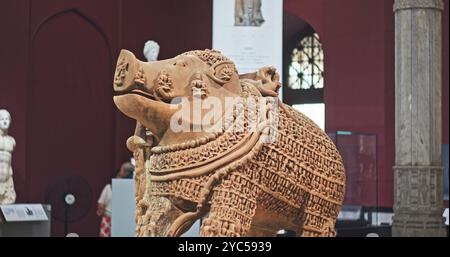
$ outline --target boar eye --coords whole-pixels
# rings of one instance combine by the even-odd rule
[[[186,63],[185,62],[181,60],[178,60],[172,65],[177,66],[186,67]]]

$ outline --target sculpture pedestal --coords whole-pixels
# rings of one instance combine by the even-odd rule
[[[133,179],[112,179],[112,217],[111,237],[134,237],[136,224],[135,223],[135,184]]]
[[[135,193],[135,185],[134,180],[130,179],[112,179],[112,193],[113,191],[112,202],[112,237],[135,237],[135,199],[134,201]],[[200,222],[198,219],[193,225],[187,232],[182,235],[185,237],[198,237],[200,233]]]

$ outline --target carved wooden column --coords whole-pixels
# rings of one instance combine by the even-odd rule
[[[395,18],[395,48],[396,52],[395,61],[396,129],[395,133],[396,161],[394,168],[394,212],[392,236],[445,236],[445,228],[443,224],[442,166],[441,115],[441,14],[444,3],[440,0],[395,0],[394,6]]]

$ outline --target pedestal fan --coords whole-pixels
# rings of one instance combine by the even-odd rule
[[[47,188],[45,195],[45,202],[51,204],[52,210],[51,215],[54,219],[64,223],[64,236],[68,234],[69,224],[79,220],[87,214],[91,207],[92,203],[92,190],[89,184],[81,176],[64,176],[56,181]]]

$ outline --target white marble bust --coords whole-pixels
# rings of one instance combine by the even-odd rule
[[[143,51],[144,55],[146,58],[148,62],[155,61],[157,60],[159,54],[160,48],[159,44],[156,42],[152,40],[150,40],[145,43]]]
[[[8,130],[10,126],[11,122],[11,117],[8,111],[0,108],[0,204],[11,204],[15,202],[16,196],[12,175],[13,171],[11,166],[12,154],[16,144],[14,138],[8,135]]]

